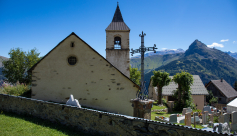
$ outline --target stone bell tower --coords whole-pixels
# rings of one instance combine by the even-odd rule
[[[129,45],[129,36],[130,30],[123,20],[122,15],[118,4],[112,21],[109,26],[105,29],[106,33],[106,59],[111,63],[123,73],[128,77],[130,77],[129,64],[130,66],[129,50],[130,52]]]

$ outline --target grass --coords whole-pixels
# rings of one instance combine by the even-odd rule
[[[196,127],[197,129],[202,129],[202,128],[205,128],[202,125],[198,125],[196,124]],[[181,123],[179,125],[182,125],[185,126],[185,124],[184,123]],[[191,124],[194,129],[194,124]],[[178,123],[177,123],[178,124]]]
[[[10,136],[8,135],[20,136],[24,135],[25,136],[30,136],[34,135],[39,136],[44,136],[48,135],[53,136],[64,136],[68,135],[73,136],[88,136],[88,134],[85,134],[81,132],[79,132],[72,128],[59,124],[55,123],[51,123],[50,121],[32,117],[31,116],[21,115],[14,114],[14,113],[0,111],[0,132],[1,136]]]
[[[151,112],[151,120],[155,120],[155,117],[158,116],[163,116],[169,118],[171,114],[182,114],[182,113],[178,111],[175,111],[167,113],[165,112]],[[151,110],[153,110],[158,109],[159,110],[167,108],[164,106],[157,106],[157,103],[155,102],[154,101],[153,106]],[[205,128],[201,125],[196,125],[196,128],[200,129]],[[186,124],[182,123],[176,123],[174,124],[183,125],[183,126]],[[194,127],[194,125],[192,124],[193,129]]]
[[[157,104],[155,103],[153,103],[153,106],[151,110],[155,110],[156,109],[160,110],[161,109],[165,109],[167,107],[163,106],[157,106]]]

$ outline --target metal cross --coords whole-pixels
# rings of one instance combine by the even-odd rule
[[[141,82],[140,80],[141,84],[140,86],[141,88],[141,93],[138,94],[138,97],[141,99],[145,99],[144,93],[146,88],[145,88],[144,73],[144,53],[147,51],[154,51],[154,53],[156,53],[156,49],[155,51],[156,48],[157,50],[156,45],[155,43],[153,47],[145,47],[144,44],[144,36],[146,36],[145,32],[144,35],[142,30],[142,34],[138,35],[141,37],[141,45],[139,49],[134,49],[136,50],[131,49],[131,56],[133,56],[133,54],[138,53],[142,54],[141,55]]]

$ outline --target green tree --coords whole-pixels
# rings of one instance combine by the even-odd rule
[[[175,106],[174,106],[176,110],[182,110],[183,107],[194,107],[194,104],[192,102],[192,98],[190,88],[193,83],[193,77],[190,73],[186,72],[182,72],[180,73],[176,73],[176,75],[174,75],[173,80],[177,85],[178,83],[178,87],[174,94],[175,97],[179,99],[178,100],[175,104]]]
[[[216,96],[215,98],[211,90],[210,91],[208,90],[209,95],[206,96],[206,102],[211,103],[209,104],[216,103],[218,102],[218,100]]]
[[[235,81],[234,85],[233,85],[235,90],[237,91],[237,81]]]
[[[169,73],[165,72],[157,71],[153,71],[153,74],[155,74],[151,77],[152,81],[152,86],[157,87],[158,91],[158,96],[157,100],[158,98],[158,103],[156,104],[160,104],[162,103],[161,99],[162,101],[161,97],[162,99],[162,88],[165,86],[169,85],[169,84],[171,80],[170,76],[169,78]]]
[[[17,49],[11,49],[9,53],[8,53],[10,56],[9,60],[3,61],[4,68],[2,72],[3,74],[7,79],[7,81],[14,84],[18,82],[19,80],[19,83],[24,83],[28,84],[31,83],[31,75],[26,72],[36,63],[40,60],[39,54],[36,49],[33,49],[27,52],[27,53],[22,51],[20,48],[15,48]]]
[[[138,85],[140,85],[141,73],[137,68],[131,68],[131,66],[129,67],[130,73],[130,79],[136,83]]]

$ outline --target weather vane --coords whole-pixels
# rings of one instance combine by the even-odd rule
[[[143,33],[138,35],[141,37],[141,45],[139,49],[134,49],[136,50],[131,49],[131,56],[133,56],[133,54],[138,53],[142,54],[141,55],[141,83],[140,85],[141,89],[141,93],[137,93],[137,97],[141,99],[145,99],[145,95],[144,95],[146,88],[145,89],[144,73],[144,53],[147,51],[154,51],[155,54],[156,52],[156,45],[155,43],[153,47],[145,47],[144,44],[144,36],[146,36],[146,34],[142,32]]]

